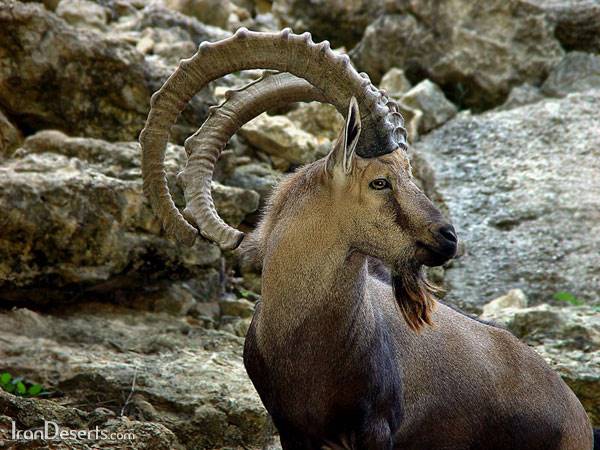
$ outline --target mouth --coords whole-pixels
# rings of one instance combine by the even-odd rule
[[[457,249],[456,244],[452,245],[447,244],[439,246],[433,246],[419,241],[417,244],[417,249],[415,253],[415,256],[418,262],[426,266],[431,267],[440,266],[452,259],[456,255]]]

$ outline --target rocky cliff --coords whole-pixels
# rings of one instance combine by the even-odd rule
[[[7,445],[13,422],[18,429],[40,428],[46,419],[72,430],[99,428],[116,433],[136,433],[128,448],[169,449],[276,448],[272,427],[240,361],[244,335],[260,292],[260,277],[231,254],[201,239],[190,249],[166,239],[142,192],[138,136],[149,109],[149,100],[182,58],[191,56],[200,42],[222,39],[241,26],[272,31],[290,25],[297,31],[311,30],[316,39],[328,39],[401,104],[409,131],[413,171],[423,189],[454,221],[462,244],[459,258],[429,275],[446,288],[446,301],[498,321],[539,351],[561,374],[581,399],[596,425],[600,426],[600,123],[600,42],[597,38],[599,10],[592,2],[514,0],[477,3],[465,1],[275,0],[51,0],[25,2],[0,0],[0,373],[12,376],[0,391],[0,446]],[[213,190],[217,208],[228,223],[250,231],[269,192],[286,172],[325,155],[343,123],[333,107],[308,103],[264,114],[245,126],[229,144],[218,165]],[[166,158],[167,178],[177,206],[183,207],[183,195],[175,177],[187,160],[181,143],[203,122],[209,107],[221,101],[225,90],[246,84],[261,74],[247,70],[212,83],[192,100],[174,129]],[[52,448],[126,448],[122,441],[72,437]],[[42,448],[44,442],[21,440],[14,448]],[[37,395],[19,393],[18,384],[43,388]]]

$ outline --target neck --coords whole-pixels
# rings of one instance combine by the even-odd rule
[[[296,222],[295,227],[282,227],[282,231],[274,230],[264,259],[261,319],[265,334],[276,335],[282,343],[286,340],[281,337],[296,333],[299,328],[318,327],[330,338],[343,335],[346,340],[349,334],[368,332],[373,316],[370,302],[365,294],[368,274],[366,256],[351,249],[341,238],[335,223],[331,223],[315,214]],[[356,320],[361,320],[361,327],[356,326]]]

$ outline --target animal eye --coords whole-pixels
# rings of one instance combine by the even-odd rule
[[[380,190],[387,189],[391,187],[391,186],[388,180],[384,178],[379,178],[370,182],[369,186],[371,189]]]

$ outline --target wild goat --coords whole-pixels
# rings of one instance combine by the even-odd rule
[[[264,111],[289,102],[315,100],[332,103],[346,118],[345,128],[328,156],[295,172],[277,187],[256,231],[242,244],[242,251],[256,259],[262,269],[262,303],[258,304],[245,344],[244,361],[250,377],[279,432],[283,449],[317,449],[327,447],[362,449],[545,449],[591,450],[593,428],[576,396],[536,353],[507,332],[472,319],[438,302],[422,274],[422,266],[440,265],[456,255],[457,238],[453,228],[413,182],[407,153],[406,134],[397,106],[350,65],[347,57],[334,54],[327,43],[313,44],[309,34],[295,35],[286,30],[276,34],[250,32],[242,28],[233,37],[214,43],[203,43],[193,57],[184,61],[152,99],[152,107],[142,136],[144,188],[167,233],[190,246],[198,233],[226,249],[236,248],[245,236],[221,221],[211,199],[211,181],[215,163],[228,140],[243,123]],[[233,94],[211,114],[198,132],[185,142],[190,161],[182,174],[187,206],[182,216],[172,202],[166,182],[163,161],[169,130],[190,98],[210,81],[234,71],[257,68],[288,72],[268,76]],[[369,260],[377,260],[392,269],[391,286],[368,273]]]

